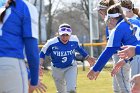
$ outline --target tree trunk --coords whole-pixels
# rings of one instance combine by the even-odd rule
[[[52,21],[52,14],[51,16],[52,5],[51,0],[49,0],[49,9],[48,14],[49,12],[48,16],[48,20],[46,28],[47,26],[47,40],[51,38],[50,35],[51,37],[51,33]]]

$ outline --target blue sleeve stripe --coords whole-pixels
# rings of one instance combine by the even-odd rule
[[[37,39],[33,38],[24,38],[25,46],[25,50],[27,58],[27,59],[29,66],[31,78],[31,83],[30,81],[31,85],[37,85],[38,84],[39,72],[39,52],[37,44],[38,46],[37,41]]]
[[[137,45],[135,51],[136,55],[140,55],[140,45]]]
[[[101,71],[107,62],[111,57],[119,48],[120,47],[107,47],[102,53],[99,57],[96,63],[93,68],[93,69],[95,72],[100,71]]]

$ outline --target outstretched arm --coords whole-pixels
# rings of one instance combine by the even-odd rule
[[[112,55],[120,48],[118,47],[107,47],[102,53],[99,57],[96,63],[93,67],[91,67],[90,71],[88,73],[87,77],[91,80],[96,79],[98,77],[99,73],[103,68]]]
[[[111,71],[111,76],[113,76],[117,74],[120,70],[126,63],[127,62],[123,59],[119,59],[119,60],[115,65],[113,68],[112,73]]]

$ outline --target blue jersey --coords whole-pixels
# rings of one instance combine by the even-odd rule
[[[137,45],[135,50],[135,54],[138,55],[140,55],[140,45]]]
[[[99,57],[96,63],[93,68],[94,71],[101,71],[102,69],[113,54],[119,50],[123,43],[123,45],[135,45],[140,44],[139,40],[140,38],[140,24],[138,20],[134,19],[129,19],[129,21],[133,24],[134,28],[136,31],[136,32],[134,36],[133,33],[132,29],[128,23],[127,23],[123,20],[119,22],[116,26],[111,32],[109,36],[109,39],[107,45],[105,49]]]
[[[38,34],[38,13],[36,8],[25,0],[15,0],[13,1],[17,4],[11,4],[9,8],[6,11],[5,17],[4,18],[3,23],[0,23],[0,57],[11,57],[15,58],[24,59],[23,50],[24,46],[25,47],[25,51],[27,56],[27,59],[29,63],[31,74],[31,83],[32,85],[36,85],[38,82],[38,71],[37,69],[39,65],[39,58],[37,42]],[[0,8],[3,7],[4,2],[1,0],[0,3]],[[4,0],[6,1],[8,0]]]
[[[47,42],[43,47],[40,53],[40,58],[45,58],[45,55],[50,56],[51,56],[52,62],[55,67],[60,68],[65,68],[72,65],[72,63],[75,59],[75,51],[77,51],[84,57],[86,57],[88,55],[79,44],[79,41],[77,37],[78,36],[72,35],[71,34],[70,39],[67,44],[64,44],[61,42],[59,37],[55,37],[47,41]]]

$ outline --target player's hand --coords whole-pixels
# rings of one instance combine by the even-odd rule
[[[121,68],[122,67],[127,63],[123,60],[125,59],[120,59],[117,64],[113,67],[113,69],[111,73],[111,77],[112,76],[116,75],[120,70]]]
[[[39,76],[42,77],[43,77],[43,69],[44,71],[43,63],[46,61],[42,58],[40,58],[40,62],[39,69]]]
[[[36,91],[36,93],[46,93],[47,87],[46,85],[39,81],[39,84],[36,86],[34,86],[30,85],[29,88],[29,93],[34,93],[32,92]]]
[[[40,65],[39,68],[39,76],[42,77],[43,77],[43,71],[44,67]]]
[[[128,59],[134,56],[135,56],[135,46],[123,46],[120,48],[124,49],[118,52],[118,56],[123,59]]]
[[[87,59],[88,62],[91,68],[95,63],[96,59],[97,58],[91,57],[89,56]]]
[[[87,76],[90,80],[94,80],[92,79],[96,80],[100,72],[98,72],[100,71],[96,72],[91,69],[88,73]]]

